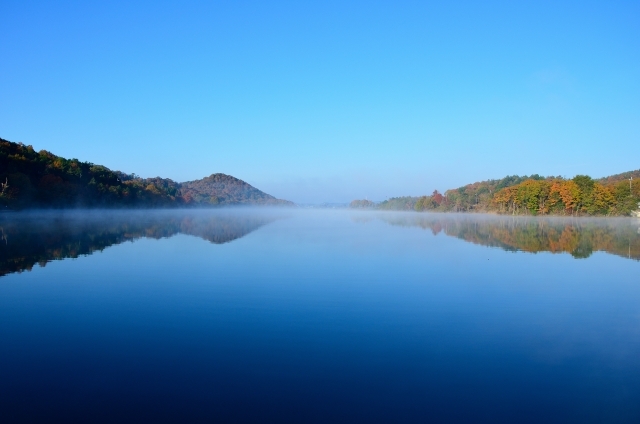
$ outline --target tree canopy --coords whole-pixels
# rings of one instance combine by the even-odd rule
[[[446,212],[490,212],[517,215],[559,215],[582,216],[625,216],[637,213],[640,196],[640,178],[631,178],[635,175],[640,175],[638,170],[596,180],[586,175],[578,175],[571,179],[559,177],[543,177],[536,174],[529,176],[508,176],[499,180],[487,180],[448,190],[443,194],[436,190],[432,194],[419,197],[408,197],[392,198],[379,204],[377,209],[390,210],[406,210]]]

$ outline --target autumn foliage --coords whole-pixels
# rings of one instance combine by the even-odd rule
[[[446,191],[443,197],[436,191],[429,196],[423,196],[416,201],[414,209],[418,211],[465,212],[496,212],[501,214],[524,215],[606,216],[625,216],[638,209],[640,199],[640,170],[630,174],[628,179],[612,177],[597,180],[585,175],[579,175],[571,179],[556,177],[545,178],[535,175],[528,177],[509,176],[501,180],[491,180],[472,184],[456,189]],[[636,173],[639,178],[632,179]]]
[[[622,181],[604,184],[596,181],[587,176],[580,175],[570,180],[561,179],[527,180],[517,185],[505,188],[497,192],[492,199],[491,208],[501,213],[524,215],[549,215],[547,214],[576,216],[585,215],[607,216],[616,215],[628,215],[631,211],[635,210],[640,199],[640,181]]]

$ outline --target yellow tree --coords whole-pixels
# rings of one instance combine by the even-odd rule
[[[580,190],[578,185],[572,180],[562,181],[559,186],[559,194],[561,199],[565,206],[565,210],[573,215],[579,203],[580,197]]]
[[[507,187],[498,191],[493,197],[493,202],[500,207],[500,212],[506,212],[510,205],[514,208],[515,192],[514,187]]]
[[[597,213],[608,214],[615,203],[615,199],[613,190],[610,186],[605,186],[599,183],[595,183],[593,191],[594,200],[593,205],[594,212]]]

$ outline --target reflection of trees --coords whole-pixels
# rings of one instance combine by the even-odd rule
[[[587,258],[595,251],[603,251],[631,259],[640,260],[640,231],[636,222],[623,219],[589,219],[585,218],[575,219],[508,217],[448,216],[433,214],[431,215],[410,215],[404,216],[396,215],[382,216],[382,219],[392,225],[415,226],[431,230],[434,235],[440,232],[472,243],[500,248],[511,251],[569,253],[576,258]]]
[[[0,217],[0,276],[31,269],[37,263],[44,267],[48,261],[67,258],[76,258],[82,255],[88,255],[110,246],[144,237],[159,239],[182,233],[199,237],[216,244],[226,243],[242,237],[268,223],[278,219],[276,215],[245,211],[235,211],[231,212],[219,211],[208,212],[200,211],[186,212],[142,211],[100,213],[96,212],[63,214],[59,213],[24,214],[6,214]]]

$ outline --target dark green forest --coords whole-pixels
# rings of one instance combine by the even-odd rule
[[[142,178],[136,175],[112,170],[104,166],[72,159],[63,158],[45,150],[35,151],[33,147],[0,139],[0,207],[12,209],[41,208],[106,207],[195,207],[227,205],[293,205],[290,201],[280,200],[261,191],[241,180],[225,174],[214,174],[204,179],[182,183],[163,178]]]

